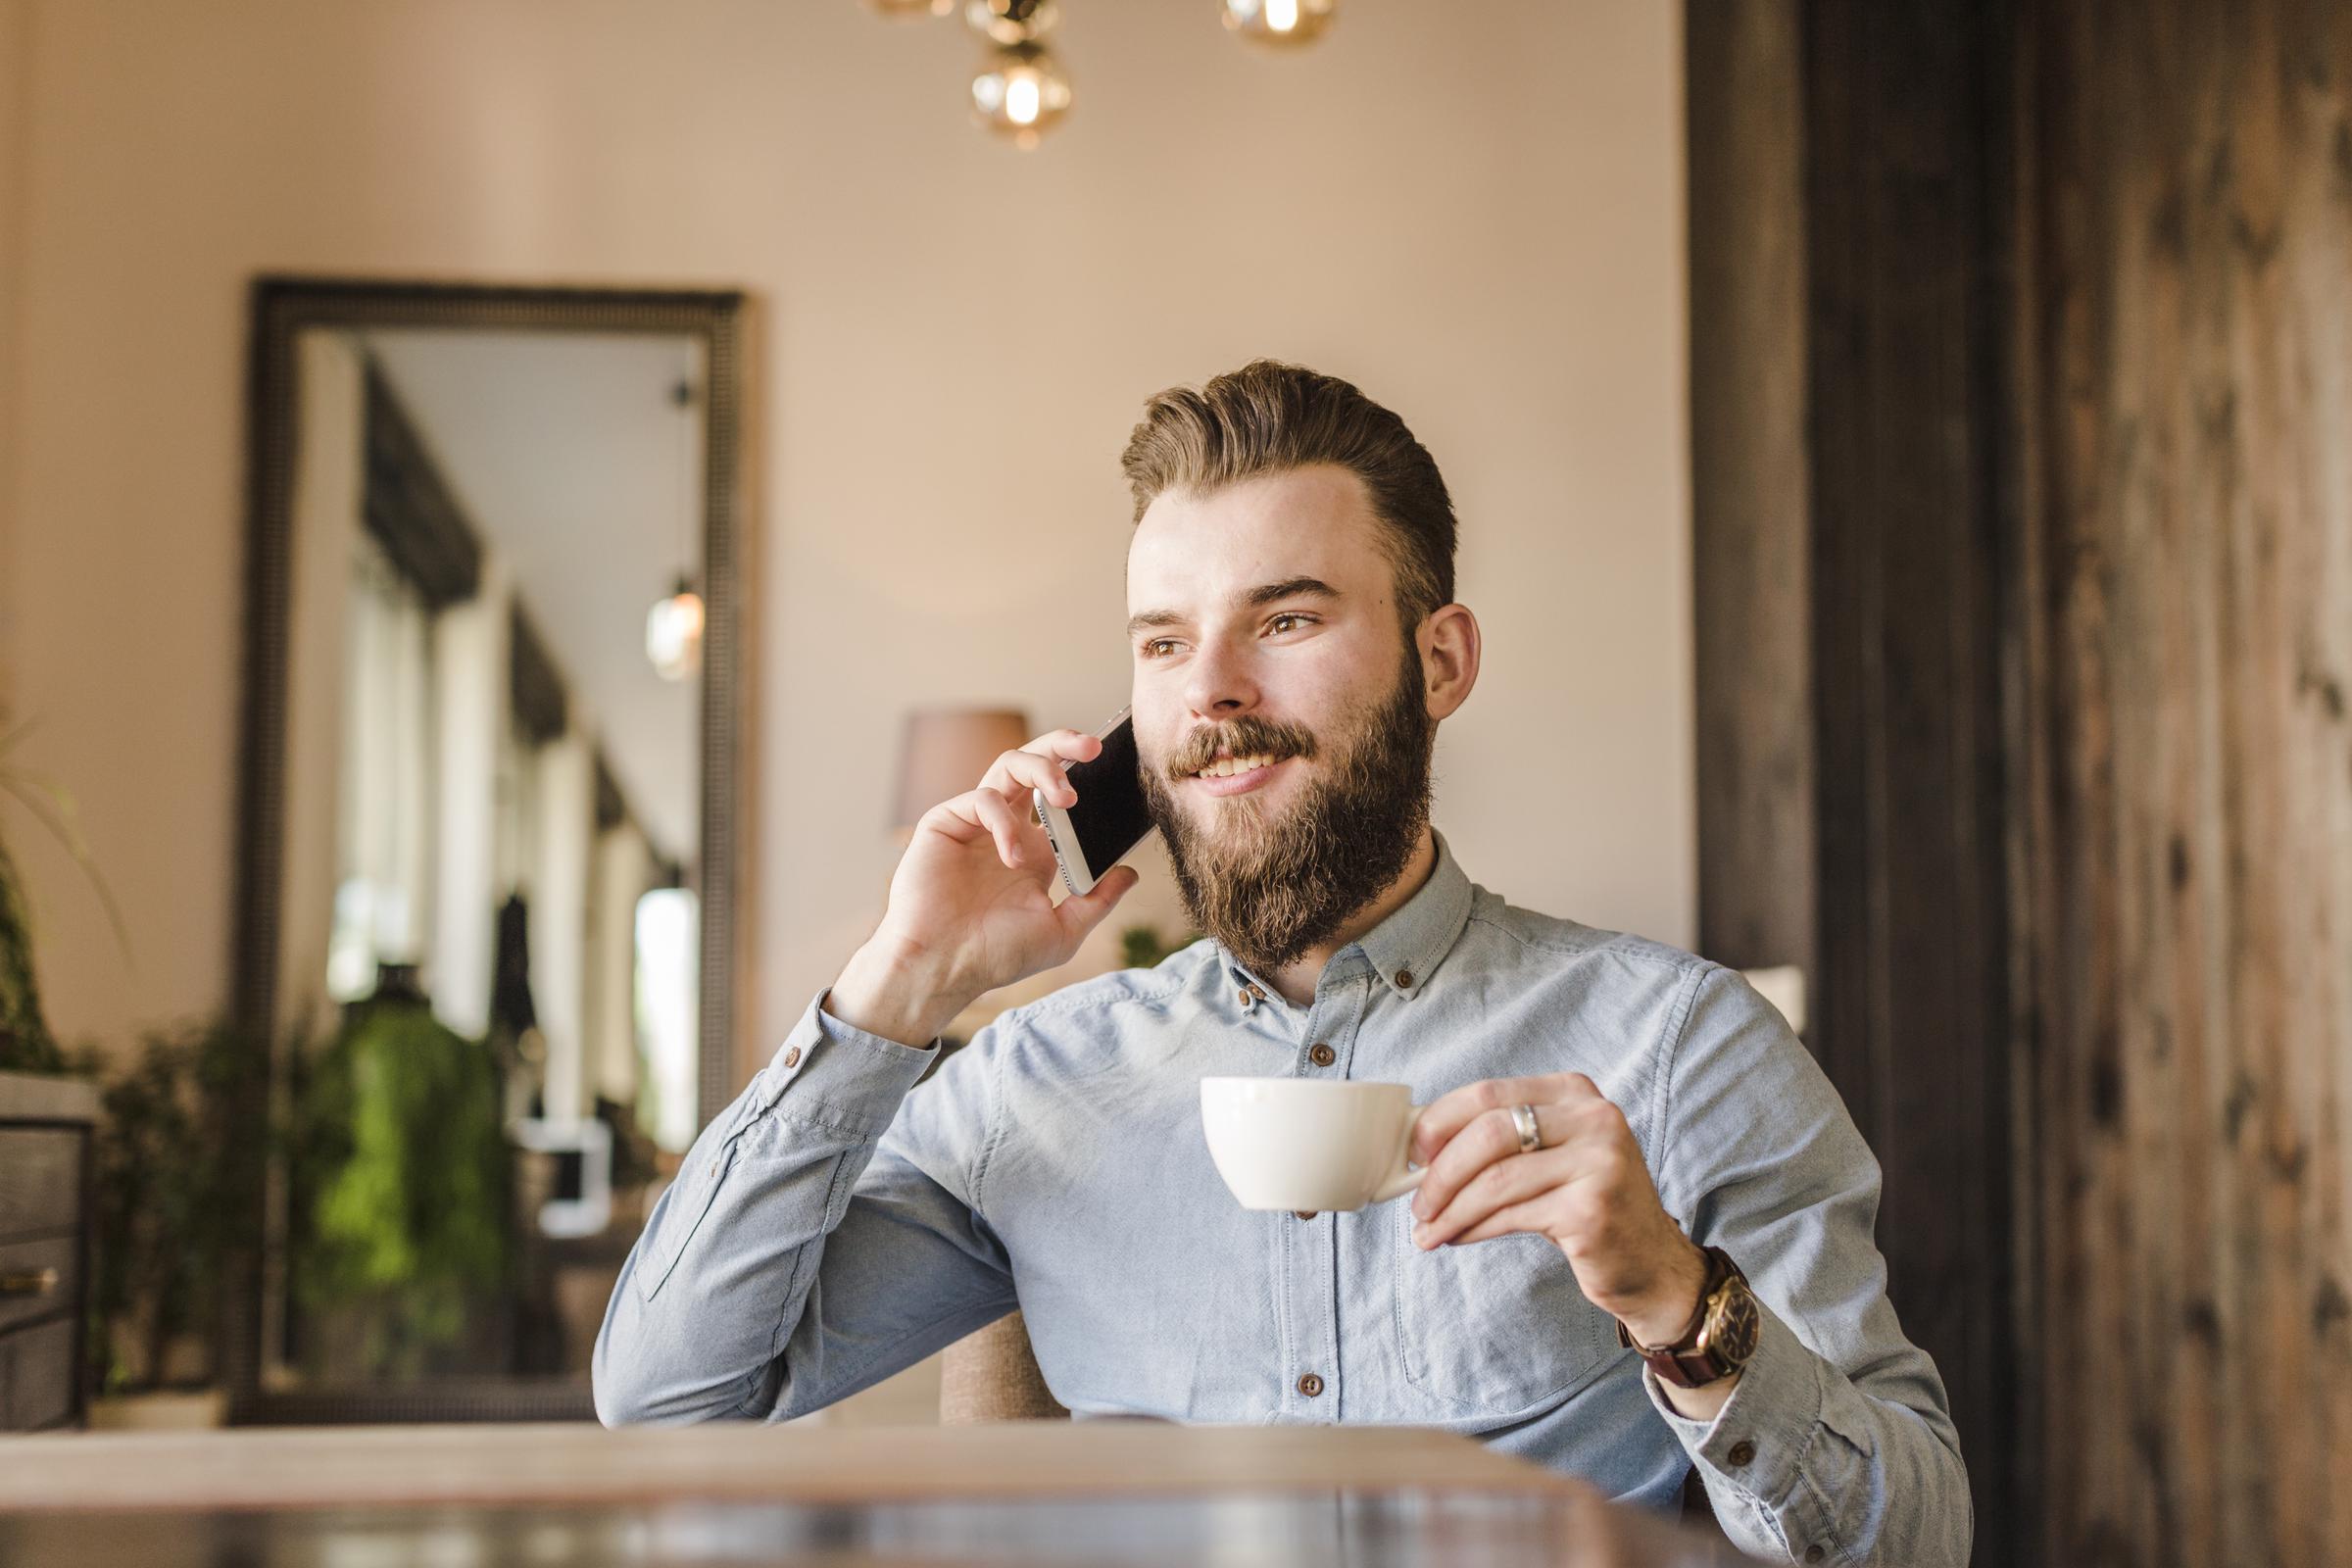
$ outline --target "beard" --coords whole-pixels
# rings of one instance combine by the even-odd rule
[[[1289,810],[1270,815],[1256,793],[1206,800],[1207,826],[1179,806],[1172,791],[1226,748],[1232,756],[1315,759],[1322,750],[1313,731],[1247,715],[1190,736],[1162,766],[1141,769],[1152,819],[1161,830],[1185,907],[1196,927],[1220,941],[1242,963],[1262,975],[1287,966],[1332,936],[1402,875],[1430,819],[1434,722],[1423,699],[1418,652],[1410,643],[1392,690],[1341,716],[1327,762]]]

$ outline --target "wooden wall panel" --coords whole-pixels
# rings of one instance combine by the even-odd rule
[[[2032,422],[2018,606],[2018,902],[2034,1054],[2028,1167],[2036,1198],[2033,1331],[2051,1378],[2043,1420],[2044,1561],[2091,1564],[2352,1563],[2352,1252],[2347,1252],[2346,1077],[2352,1075],[2352,7],[2283,0],[2048,3],[2025,13],[2021,254],[2029,312],[2020,400]]]
[[[1980,1561],[2014,1561],[2020,1391],[2012,1319],[2010,1111],[2000,681],[2008,302],[1997,259],[2005,246],[2007,33],[2001,8],[1817,0],[1806,9],[1805,100],[1814,740],[1819,901],[1816,1050],[1886,1172],[1878,1240],[1889,1266],[1889,1295],[1910,1336],[1935,1356],[1950,1396],[1976,1501]]]
[[[1688,9],[1702,940],[1710,956],[1740,962],[1808,961],[1812,1006],[1807,1039],[1877,1154],[1885,1176],[1877,1233],[1896,1312],[1944,1376],[1976,1497],[1980,1561],[2015,1561],[2022,1400],[2013,1310],[2010,998],[2006,917],[2000,610],[2009,509],[2007,223],[2008,11],[1854,0],[1694,0]]]
[[[1742,969],[1789,963],[1816,973],[1809,526],[1810,473],[1806,447],[1805,275],[1801,12],[1796,0],[1740,0],[1695,6],[1686,34],[1690,270],[1691,413],[1700,952]]]

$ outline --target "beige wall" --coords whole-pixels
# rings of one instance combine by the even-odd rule
[[[30,59],[29,12],[23,0],[0,0],[0,729],[9,723],[14,704],[13,633],[15,507],[14,457],[16,390],[22,374],[18,352],[19,280],[24,232],[23,171],[25,149],[24,125]]]
[[[259,270],[747,286],[762,301],[760,825],[762,964],[746,997],[752,1035],[778,1035],[874,916],[892,854],[882,818],[900,712],[916,702],[1019,702],[1042,723],[1093,723],[1124,701],[1121,574],[1127,512],[1114,459],[1144,394],[1272,353],[1350,376],[1404,415],[1444,464],[1464,519],[1462,588],[1490,638],[1481,690],[1442,740],[1440,817],[1472,873],[1525,904],[1687,941],[1693,924],[1678,6],[1618,0],[1484,0],[1475,9],[1352,3],[1323,47],[1291,59],[1250,53],[1194,3],[1071,5],[1062,40],[1082,96],[1067,130],[1026,158],[966,128],[958,94],[976,47],[950,23],[889,25],[844,0],[319,5],[314,0],[36,0],[30,10],[15,469],[7,496],[24,517],[10,573],[21,705],[44,720],[33,760],[68,783],[133,923],[138,968],[126,974],[94,906],[53,853],[27,848],[47,912],[42,977],[63,1030],[119,1036],[135,1022],[217,1005],[226,991],[239,621],[243,289]]]

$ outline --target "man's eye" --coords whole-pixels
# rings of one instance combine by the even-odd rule
[[[1282,612],[1271,618],[1268,624],[1269,631],[1279,632],[1289,629],[1284,623],[1288,622],[1297,625],[1310,624],[1309,618],[1297,612]]]
[[[1148,659],[1164,657],[1166,650],[1173,646],[1173,639],[1151,639],[1141,646],[1142,656]]]

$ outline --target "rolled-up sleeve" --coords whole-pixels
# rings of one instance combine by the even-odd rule
[[[1906,1339],[1886,1294],[1886,1270],[1874,1237],[1882,1172],[1833,1086],[1780,1016],[1736,974],[1710,965],[1695,972],[1671,1065],[1657,1165],[1661,1198],[1699,1243],[1722,1247],[1743,1269],[1763,1308],[1757,1350],[1713,1421],[1693,1421],[1676,1412],[1653,1374],[1642,1374],[1651,1400],[1693,1461],[1727,1535],[1745,1551],[1787,1560],[1848,1563],[1884,1561],[1933,1568],[1968,1562],[1973,1532],[1972,1503],[1943,1384],[1930,1357]]]
[[[943,1147],[931,1172],[884,1147],[886,1133],[936,1052],[911,1048],[858,1030],[825,1012],[820,994],[746,1091],[703,1130],[650,1217],[617,1279],[594,1351],[592,1380],[596,1410],[605,1423],[791,1417],[847,1396],[1009,1309],[1013,1298],[1002,1249],[957,1190],[958,1149],[981,1145],[989,1113],[982,1052],[952,1057],[924,1089]]]

